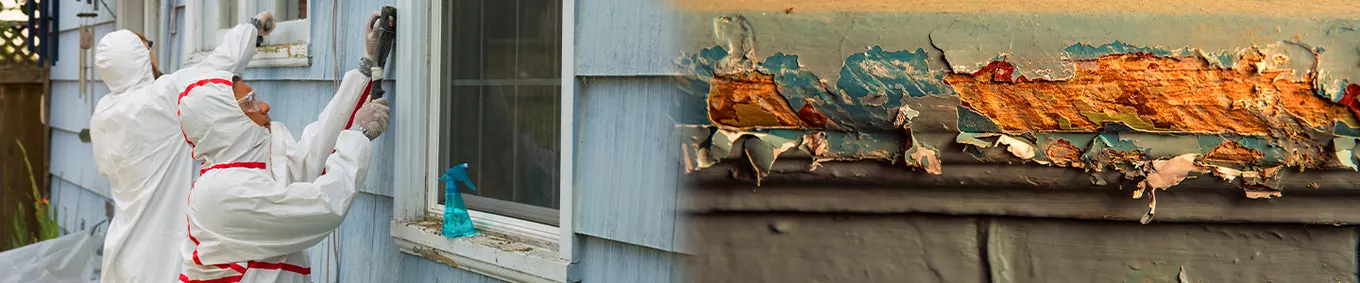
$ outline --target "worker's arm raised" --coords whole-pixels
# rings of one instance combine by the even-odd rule
[[[370,140],[360,133],[352,131],[340,134],[335,151],[326,162],[326,173],[310,182],[294,182],[280,188],[279,184],[261,171],[241,172],[224,171],[211,183],[200,179],[200,184],[223,184],[212,188],[197,188],[190,200],[190,234],[196,237],[198,254],[204,264],[212,264],[252,260],[281,255],[304,250],[316,244],[340,225],[350,207],[358,186],[363,180],[368,170],[371,151]],[[216,180],[238,180],[224,184]]]
[[[266,11],[252,18],[250,22],[239,24],[227,31],[209,56],[194,67],[207,68],[213,71],[228,71],[238,75],[243,74],[249,62],[256,53],[256,45],[259,36],[266,35],[272,31],[274,24],[273,15]]]
[[[340,87],[315,121],[306,126],[298,142],[299,151],[289,151],[288,159],[291,173],[302,181],[310,180],[321,174],[322,168],[331,152],[336,149],[337,137],[341,132],[349,128],[359,121],[354,121],[354,116],[368,101],[368,93],[372,82],[356,70],[351,70],[345,74]]]

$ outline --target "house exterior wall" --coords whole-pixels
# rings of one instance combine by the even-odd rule
[[[57,37],[61,48],[57,51],[59,60],[50,68],[51,88],[49,92],[49,110],[50,142],[49,161],[50,195],[59,225],[63,231],[70,232],[84,230],[108,219],[105,208],[109,193],[108,182],[95,167],[91,145],[80,140],[80,130],[89,128],[90,114],[99,98],[108,93],[107,88],[93,68],[93,57],[88,58],[87,92],[94,97],[80,97],[80,66],[79,31],[81,24],[90,26],[96,39],[114,30],[114,21],[108,10],[101,7],[97,17],[84,21],[76,17],[87,5],[74,5],[70,3],[62,3]],[[110,2],[110,7],[116,7],[116,3]],[[100,225],[101,230],[108,225]]]
[[[579,202],[590,206],[577,212],[580,277],[586,282],[675,282],[681,274],[676,266],[682,256],[677,250],[674,229],[678,220],[674,208],[679,188],[675,172],[654,159],[668,154],[655,144],[669,141],[670,133],[651,126],[674,110],[665,104],[672,99],[657,77],[661,73],[631,68],[580,77],[582,82],[599,81],[603,84],[582,83],[576,124],[581,132],[577,156],[579,164],[576,178]],[[335,237],[333,251],[326,241],[309,250],[313,263],[313,281],[338,280],[342,282],[495,282],[499,280],[398,251],[389,233],[393,210],[393,144],[394,128],[375,142],[372,166],[367,179]],[[260,98],[273,106],[272,118],[287,125],[296,134],[318,115],[335,90],[336,65],[341,73],[357,67],[362,52],[362,23],[373,9],[396,2],[388,1],[316,1],[311,3],[310,67],[303,68],[251,68],[242,77],[254,87]],[[95,169],[90,144],[80,142],[77,133],[88,126],[91,104],[83,104],[76,94],[78,32],[73,29],[75,20],[63,20],[61,60],[53,69],[51,168],[52,192],[61,227],[74,232],[105,219],[104,203],[108,201],[108,182]],[[160,10],[172,16],[161,17],[161,38],[156,44],[172,46],[162,66],[167,72],[180,68],[184,58],[179,49],[185,19],[182,1],[166,0]],[[625,33],[599,34],[600,19],[579,18],[578,30],[601,39],[638,46],[656,36],[657,29],[631,30]],[[660,6],[635,7],[631,10],[603,10],[627,1],[582,1],[580,14],[612,13],[612,18],[641,22],[649,15],[642,11]],[[112,19],[102,15],[95,34],[96,40],[113,29]],[[91,93],[101,95],[108,92],[102,81],[90,81]],[[392,90],[403,80],[388,72],[385,89]],[[63,7],[64,19],[74,19],[75,10],[68,5]],[[652,165],[638,169],[622,165],[645,161]],[[606,141],[588,138],[596,134],[614,136]],[[615,147],[637,148],[621,154],[611,151]],[[621,117],[647,117],[642,124]],[[339,268],[328,268],[327,258],[339,262]],[[613,219],[611,215],[633,215],[626,219]],[[643,170],[621,175],[619,170]],[[392,100],[409,94],[393,93]],[[606,67],[590,67],[595,70],[610,70]],[[608,181],[622,176],[623,182]],[[113,7],[118,2],[106,0]]]

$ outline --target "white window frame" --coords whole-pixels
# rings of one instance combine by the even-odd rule
[[[257,48],[257,53],[248,64],[248,68],[271,67],[310,67],[310,59],[308,48],[310,37],[310,22],[313,6],[312,0],[308,0],[308,18],[278,22],[270,35],[265,37],[263,46]],[[217,5],[223,1],[234,1],[237,11],[263,11],[256,0],[235,1],[231,0],[185,0],[185,27],[182,45],[182,54],[186,54],[183,65],[187,66],[200,62],[210,54],[214,46],[203,42],[203,35],[211,33],[219,38],[233,26],[221,26],[219,9],[211,9],[209,5]],[[254,16],[256,12],[237,13],[234,23],[243,23]],[[272,11],[279,5],[267,9]],[[186,20],[188,19],[206,19],[204,20]]]
[[[474,210],[469,212],[480,234],[451,240],[440,235],[442,210],[436,210],[439,170],[438,157],[427,153],[439,151],[437,133],[439,128],[440,98],[444,86],[441,79],[442,40],[445,20],[440,14],[446,1],[398,0],[398,41],[395,62],[414,62],[400,65],[395,70],[397,78],[406,82],[397,84],[395,106],[396,136],[394,172],[394,218],[391,224],[391,235],[401,251],[495,278],[512,282],[580,282],[577,262],[579,249],[573,227],[574,121],[576,87],[574,53],[575,0],[562,0],[562,28],[559,160],[560,188],[558,227]]]

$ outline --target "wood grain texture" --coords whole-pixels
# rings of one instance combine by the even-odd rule
[[[576,229],[578,233],[669,251],[675,251],[676,202],[679,186],[678,140],[671,134],[674,126],[673,116],[677,90],[668,78],[661,77],[613,78],[588,79],[582,90],[580,119],[581,131],[579,136],[576,183],[577,196]]]
[[[576,59],[578,76],[631,76],[674,75],[680,73],[674,60],[680,57],[676,16],[665,0],[600,0],[600,1],[578,1]]]
[[[401,278],[401,258],[409,256],[400,252],[391,238],[389,233],[392,210],[390,198],[372,194],[362,193],[356,199],[350,213],[337,231],[338,237],[341,282],[383,282],[393,278]],[[443,270],[427,270],[428,273],[454,273],[463,271],[451,268]]]
[[[989,225],[987,247],[993,282],[1356,282],[1356,233],[1354,227],[1178,224],[1144,225],[1133,223],[1028,219],[997,219]],[[1183,272],[1183,281],[1175,280]]]

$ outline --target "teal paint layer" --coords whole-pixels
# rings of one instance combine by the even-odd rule
[[[1119,41],[1115,41],[1099,46],[1094,46],[1084,43],[1080,43],[1074,44],[1064,49],[1073,59],[1097,59],[1102,56],[1115,54],[1144,53],[1160,56],[1169,56],[1174,55],[1172,51],[1160,48],[1144,47],[1136,46]]]
[[[893,123],[899,108],[905,105],[904,97],[920,97],[932,95],[954,95],[953,89],[945,84],[943,80],[947,72],[943,70],[931,70],[927,63],[929,57],[925,50],[919,48],[913,51],[885,51],[880,47],[875,46],[862,53],[857,53],[846,58],[835,88],[830,87],[815,74],[801,66],[798,56],[778,53],[759,61],[757,65],[757,72],[773,76],[778,90],[796,112],[809,102],[832,122],[829,126],[833,129],[858,130],[876,130],[899,129],[899,125]],[[717,46],[703,49],[697,53],[682,59],[680,63],[687,84],[682,87],[686,92],[698,97],[707,97],[716,65],[728,52]]]

